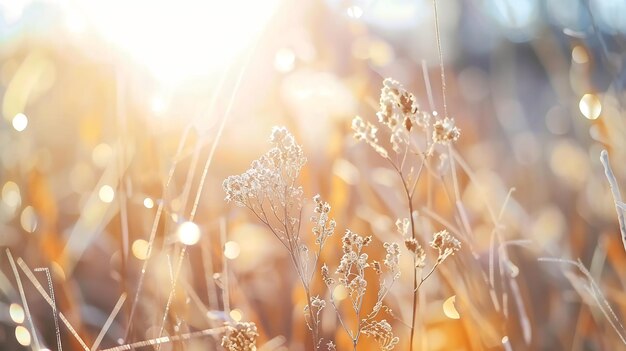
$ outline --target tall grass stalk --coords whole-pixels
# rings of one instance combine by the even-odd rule
[[[575,261],[566,259],[543,257],[537,259],[541,262],[547,262],[565,264],[576,267],[584,276],[588,283],[585,287],[587,293],[589,293],[596,303],[598,307],[612,328],[617,334],[624,345],[626,345],[626,330],[598,285],[589,271],[580,260]]]
[[[442,95],[444,113],[444,117],[448,118],[446,90],[445,67],[444,69],[443,54],[441,44],[439,22],[437,4],[437,0],[433,0],[433,11],[435,22],[435,34],[439,59],[441,77]],[[433,266],[432,270],[418,283],[417,272],[414,272],[413,277],[413,293],[412,304],[411,325],[409,346],[409,350],[412,350],[414,343],[416,318],[418,299],[418,289],[427,277],[428,278],[434,271],[437,266]],[[413,216],[412,196],[407,196],[409,205],[412,238],[415,239],[415,226]],[[430,89],[428,89],[429,101],[433,106]],[[419,174],[420,176],[425,161],[423,159],[420,167]],[[427,87],[431,86],[426,74],[425,76],[428,82]]]
[[[33,337],[33,345],[37,351],[40,347],[37,331],[35,328],[34,323],[25,294],[23,285],[13,257],[10,250],[7,247],[6,252],[10,265],[15,277],[18,289],[23,306],[29,325],[31,329],[31,334]],[[51,306],[55,305],[51,302]]]
[[[620,190],[610,164],[607,150],[602,150],[601,153],[600,159],[603,165],[607,179],[609,183],[615,205],[616,210],[618,219],[622,242],[625,250],[626,250],[626,222],[624,212],[624,204],[622,200]]]
[[[55,303],[36,278],[31,270],[21,258],[17,258],[17,264],[36,289],[48,304],[52,308],[55,304]],[[86,351],[90,351],[90,349],[85,342],[62,312],[58,312],[58,316],[61,321],[68,329],[72,335],[78,342],[82,348]],[[7,249],[7,254],[10,256],[10,262],[14,260]],[[33,332],[36,332],[33,324]],[[17,269],[13,272],[17,274]],[[14,266],[15,262],[11,265]]]
[[[251,58],[253,50],[251,50],[248,57],[246,64],[242,67],[236,80],[235,85],[229,99],[228,104],[219,125],[217,132],[206,161],[203,170],[196,193],[195,198],[188,220],[193,222],[199,205],[202,192],[208,173],[209,168],[212,162],[218,145],[224,130],[227,121],[231,113],[238,91]],[[175,294],[176,283],[180,274],[183,261],[186,255],[187,245],[183,244],[177,262],[174,274],[174,282],[167,299],[163,316],[159,330],[158,337],[161,337],[173,298]],[[160,343],[155,349],[160,350]]]
[[[55,330],[57,345],[57,350],[62,351],[62,346],[60,333],[58,321],[58,312],[54,289],[50,272],[49,268],[36,268],[34,272],[43,272],[45,273],[50,295],[53,303],[52,308],[54,320]],[[104,336],[104,333],[101,332],[101,335]],[[96,349],[93,346],[92,349]],[[122,295],[125,296],[125,294]],[[96,345],[96,343],[93,344]]]

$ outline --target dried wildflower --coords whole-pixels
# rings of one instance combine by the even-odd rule
[[[413,94],[409,92],[398,82],[392,79],[388,78],[383,81],[383,87],[381,91],[379,111],[377,113],[378,121],[383,125],[389,129],[390,136],[389,141],[395,153],[401,153],[409,145],[409,133],[416,125],[425,128],[429,123],[429,115],[420,112],[417,102]],[[357,140],[364,140],[371,146],[381,155],[386,158],[388,155],[387,150],[381,147],[376,136],[377,128],[370,123],[357,116],[353,119],[352,126]]]
[[[324,282],[328,287],[332,286],[335,282],[334,280],[330,275],[328,267],[325,263],[321,268],[321,272],[322,278]]]
[[[447,117],[442,120],[439,120],[434,123],[433,130],[433,142],[443,144],[449,144],[450,142],[454,142],[458,140],[460,136],[460,130],[457,126],[456,128],[454,119],[452,119]]]
[[[223,187],[226,193],[226,200],[235,202],[239,206],[244,206],[252,208],[260,206],[268,198],[283,206],[298,206],[301,201],[302,188],[294,185],[295,181],[306,161],[301,146],[296,143],[294,137],[283,127],[274,127],[270,139],[272,148],[257,160],[253,161],[250,169],[240,175],[229,176],[223,183]]]
[[[322,202],[320,195],[316,195],[313,199],[315,206],[314,213],[316,214],[311,217],[311,221],[315,224],[312,230],[316,238],[315,242],[317,245],[322,246],[326,239],[333,234],[336,226],[335,220],[329,218],[329,214],[331,208],[328,202]]]
[[[377,114],[379,121],[387,126],[392,130],[399,126],[403,127],[409,130],[413,123],[407,123],[406,119],[413,120],[419,109],[415,97],[409,92],[397,81],[387,77],[383,82],[383,86],[380,97],[380,110]]]
[[[325,302],[324,300],[319,298],[319,296],[314,296],[312,300],[312,306],[317,308],[321,310],[322,309],[324,308],[326,303]]]
[[[388,78],[383,81],[383,86],[380,97],[380,107],[377,115],[379,122],[387,126],[391,133],[390,140],[393,150],[397,153],[402,151],[409,141],[408,135],[416,121],[416,117],[418,110],[418,106],[414,96],[409,92],[398,82],[392,79]]]
[[[408,144],[408,135],[406,131],[401,128],[397,128],[391,132],[390,141],[393,149],[396,153],[400,153],[404,149],[401,147],[407,144]]]
[[[326,345],[327,347],[327,351],[336,351],[336,346],[333,341],[329,341]]]
[[[315,223],[313,231],[319,248],[315,253],[315,261],[309,267],[310,250],[300,237],[301,217],[303,189],[297,184],[297,179],[306,161],[302,148],[285,127],[274,127],[269,140],[272,146],[270,150],[252,163],[250,168],[242,174],[228,177],[223,183],[227,201],[231,201],[252,211],[271,231],[289,251],[296,270],[303,286],[308,292],[305,316],[312,333],[314,344],[319,345],[318,333],[319,313],[325,302],[318,298],[311,298],[310,285],[323,244],[328,236],[334,231],[335,223],[329,216],[330,208],[329,204],[321,201],[319,196],[314,199],[316,207],[313,219]]]
[[[365,122],[361,117],[357,116],[352,120],[352,127],[354,134],[355,139],[364,141],[374,149],[378,153],[384,158],[388,158],[388,153],[383,147],[379,145],[377,135],[376,137],[377,128],[369,122]]]
[[[368,259],[368,255],[362,252],[364,247],[368,246],[371,242],[371,237],[363,237],[358,234],[351,231],[348,229],[342,238],[342,248],[344,253],[335,274],[340,275],[339,282],[347,288],[354,304],[365,294],[367,283],[365,279],[365,269],[369,267]]]
[[[228,326],[226,333],[223,337],[221,345],[226,351],[256,351],[256,340],[259,335],[255,324],[250,322],[250,323],[239,322],[234,326]]]
[[[368,143],[378,144],[378,139],[376,135],[378,129],[374,125],[369,122],[365,122],[360,116],[356,116],[352,122],[352,128],[355,133],[354,135],[355,139],[359,140],[363,140]]]
[[[381,351],[388,351],[393,350],[398,343],[399,342],[399,338],[393,335],[392,328],[390,324],[385,320],[379,321],[371,321],[366,322],[362,329],[362,333],[366,335],[375,339],[380,347]]]
[[[373,261],[372,266],[372,267],[376,273],[376,274],[381,275],[382,275],[382,267],[379,261]]]
[[[407,218],[402,218],[404,219],[399,219],[396,221],[396,225],[398,233],[402,235],[404,237],[410,236],[409,229],[410,231],[410,220]]]
[[[310,330],[314,330],[320,322],[320,314],[325,307],[326,306],[326,302],[318,296],[313,296],[311,299],[310,305],[305,305],[304,310],[305,320]]]
[[[452,255],[456,252],[460,250],[461,246],[460,241],[455,238],[446,230],[442,230],[434,234],[432,242],[431,241],[430,246],[438,250],[439,253],[437,261],[439,263],[443,262],[446,258]]]
[[[415,264],[417,268],[424,268],[425,264],[426,255],[424,250],[417,240],[413,238],[407,238],[404,242],[407,249],[413,254],[414,254],[416,259]]]
[[[417,252],[418,248],[420,245],[416,239],[412,238],[408,238],[404,240],[405,246],[410,252],[415,253]]]
[[[382,350],[392,350],[399,340],[391,332],[391,327],[386,321],[376,322],[375,318],[384,306],[383,301],[389,290],[399,276],[399,262],[400,248],[397,243],[383,243],[387,254],[382,264],[376,260],[368,262],[368,255],[363,252],[364,248],[372,243],[371,236],[364,237],[347,229],[342,239],[342,245],[343,255],[335,272],[338,276],[338,283],[347,290],[356,318],[361,320],[358,331],[353,332],[342,323],[343,327],[351,338],[354,346],[356,347],[360,333],[367,334],[376,338]],[[378,287],[376,303],[368,315],[362,314],[363,300],[369,283],[365,278],[365,270],[371,266],[378,276]],[[331,285],[327,267],[323,265],[321,274],[330,290]],[[392,280],[390,284],[386,283],[383,273],[383,264],[392,274]],[[341,317],[341,315],[331,294],[331,302],[336,313]],[[367,316],[362,318],[359,316]]]
[[[386,255],[385,257],[384,264],[391,272],[395,274],[399,274],[399,268],[400,246],[396,243],[384,243],[383,245],[386,251]]]

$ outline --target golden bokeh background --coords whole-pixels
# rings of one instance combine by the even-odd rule
[[[220,337],[192,333],[221,327],[225,321],[255,321],[261,350],[312,350],[302,313],[306,300],[286,252],[265,227],[246,211],[224,201],[223,180],[248,168],[269,146],[267,141],[273,125],[285,125],[302,145],[308,161],[300,178],[306,199],[318,194],[331,204],[338,228],[320,258],[335,268],[341,255],[341,236],[348,228],[377,241],[402,241],[395,230],[396,219],[408,216],[396,173],[371,150],[353,139],[350,124],[355,115],[374,122],[383,78],[393,77],[414,94],[422,110],[443,111],[442,83],[432,2],[419,0],[192,0],[174,1],[0,0],[0,350],[61,349],[106,349],[165,336],[183,339],[161,344],[161,350],[220,350]],[[487,0],[477,1],[437,0],[448,111],[463,132],[453,149],[458,158],[455,176],[438,177],[434,160],[415,198],[420,239],[425,242],[440,228],[471,233],[473,247],[454,256],[420,290],[417,350],[612,350],[623,348],[624,327],[609,322],[626,320],[626,254],[620,235],[615,206],[599,155],[606,148],[619,185],[626,189],[625,59],[626,5],[618,0],[542,1]],[[406,254],[401,259],[402,278],[385,300],[398,318],[391,324],[401,340],[396,349],[408,349],[411,262]],[[322,313],[322,334],[342,351],[353,347],[329,307]],[[543,261],[538,258],[580,259],[590,276],[571,265]],[[308,221],[313,207],[310,200],[303,207],[303,235],[313,242]],[[358,350],[376,350],[375,342],[364,337]],[[320,295],[329,295],[319,278],[311,287]],[[369,254],[379,260],[386,253],[379,244]],[[606,305],[597,295],[601,292],[616,316],[605,316]],[[338,302],[347,297],[341,288],[331,292]],[[458,185],[458,202],[451,201],[452,182]],[[47,300],[53,293],[58,319]],[[367,296],[365,304],[374,304],[376,296]]]

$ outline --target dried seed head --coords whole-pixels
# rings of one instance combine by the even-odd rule
[[[330,218],[329,215],[331,208],[328,202],[322,201],[320,195],[317,195],[312,198],[315,204],[314,215],[310,218],[314,225],[312,230],[316,238],[315,242],[322,247],[326,239],[326,238],[332,235],[336,226],[335,220]]]
[[[325,263],[321,268],[321,272],[322,278],[325,284],[329,287],[333,285],[334,285],[335,282],[333,278],[330,277],[330,275],[328,267]]]
[[[394,336],[391,325],[385,320],[375,321],[366,322],[362,329],[362,333],[366,335],[375,339],[379,345],[380,349],[383,351],[388,351],[393,350],[398,343],[400,338]]]
[[[354,136],[356,140],[363,140],[369,145],[380,155],[384,158],[388,158],[388,153],[383,147],[379,145],[377,136],[376,134],[378,129],[374,125],[369,122],[364,121],[361,117],[357,116],[352,120],[352,128],[354,132]]]
[[[456,252],[460,250],[461,246],[460,241],[455,238],[446,230],[442,230],[434,234],[433,239],[430,244],[433,248],[437,249],[439,253],[438,258],[439,263],[443,262],[446,258],[452,255]]]
[[[399,219],[396,221],[396,225],[398,233],[405,237],[409,236],[410,222],[411,221],[407,218],[402,218],[404,219]]]
[[[460,135],[460,129],[456,127],[454,119],[453,119],[447,117],[442,120],[436,121],[433,126],[433,142],[443,144],[448,144],[451,142],[455,142],[459,139]]]
[[[335,272],[339,277],[339,283],[346,287],[353,302],[356,301],[365,294],[367,283],[364,277],[366,268],[370,267],[367,254],[362,252],[364,247],[368,245],[371,241],[371,237],[364,237],[347,229],[342,239],[342,245],[343,253],[338,267]]]
[[[406,247],[416,258],[415,264],[417,268],[423,268],[425,265],[425,258],[426,258],[424,249],[422,247],[416,239],[412,238],[407,238],[404,242]]]
[[[283,127],[274,127],[271,134],[270,141],[273,147],[257,160],[253,161],[250,169],[239,175],[229,176],[223,183],[223,187],[226,194],[226,200],[235,202],[239,206],[246,206],[251,207],[255,201],[261,202],[265,199],[271,199],[283,206],[300,207],[302,188],[293,185],[306,161],[301,146],[296,143],[294,137]]]
[[[223,337],[221,345],[228,351],[256,351],[256,340],[259,334],[258,334],[256,326],[254,323],[245,323],[241,322],[236,324],[235,326],[228,326],[226,333]]]
[[[386,125],[392,130],[401,125],[407,118],[413,121],[419,109],[415,97],[409,92],[397,81],[387,77],[383,82],[383,86],[380,97],[380,109],[377,115],[380,122]]]
[[[382,268],[380,262],[376,261],[373,261],[372,266],[372,267],[376,273],[376,274],[381,275],[382,275]]]
[[[408,238],[404,240],[405,246],[410,252],[415,253],[420,245],[419,244],[417,240],[413,238]]]
[[[326,305],[326,302],[318,296],[315,296],[313,297],[311,302],[312,306],[319,310],[323,309]]]
[[[400,246],[396,243],[384,243],[383,245],[386,251],[385,259],[383,263],[391,272],[395,273],[399,273],[399,268]]]

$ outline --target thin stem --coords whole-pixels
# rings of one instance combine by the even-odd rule
[[[318,348],[318,319],[312,308],[312,299],[306,273],[303,269],[300,261],[296,255],[300,255],[298,245],[299,234],[294,233],[295,227],[287,225],[289,215],[286,205],[283,209],[283,220],[278,215],[277,207],[270,201],[270,208],[272,213],[276,219],[285,230],[286,242],[280,236],[274,227],[270,223],[265,211],[261,205],[260,214],[251,206],[246,205],[262,223],[264,223],[283,245],[287,250],[291,259],[297,274],[305,291],[307,302],[307,306],[311,320],[310,328],[315,350]],[[287,194],[287,186],[284,190],[285,199]],[[301,220],[301,210],[299,216],[299,223]],[[297,231],[299,233],[300,226],[298,224]]]
[[[435,21],[435,30],[437,46],[439,57],[441,74],[442,94],[443,103],[444,111],[444,117],[448,117],[446,95],[446,86],[445,71],[444,67],[442,50],[441,43],[438,14],[437,7],[437,0],[433,0],[433,5]]]
[[[413,201],[414,192],[421,176],[426,157],[426,155],[422,160],[422,161],[414,183],[410,191],[408,187],[409,185],[405,179],[402,172],[391,160],[387,158],[397,172],[401,179],[407,200],[409,209],[409,216],[411,232],[411,236],[414,240],[416,237],[416,229],[413,214],[414,210],[413,205]],[[413,286],[414,290],[412,304],[411,330],[410,337],[409,350],[412,349],[415,331],[415,320],[417,308],[417,294],[418,284],[415,270],[414,269],[413,278]],[[413,266],[417,266],[417,257],[413,254]]]
[[[33,350],[39,350],[40,346],[32,315],[30,311],[23,287],[21,279],[14,260],[12,255],[9,249],[7,247],[6,252],[10,265],[15,276],[16,281],[21,299],[23,308],[27,318],[31,331],[33,338]],[[54,303],[50,303],[51,307],[55,305]]]
[[[343,320],[340,312],[337,306],[333,297],[333,289],[331,289],[331,286],[327,286],[330,293],[330,297],[329,299],[333,308],[335,311],[339,321],[341,325],[351,339],[355,339],[352,332],[346,325]]]
[[[414,292],[418,293],[417,292],[421,286],[434,272],[438,266],[439,266],[440,262],[437,262],[432,268],[427,275],[420,279],[420,283],[419,284]]]
[[[432,149],[432,146],[428,149],[426,154],[422,156],[422,161],[418,170],[414,184],[412,186],[410,193],[411,198],[413,197],[418,183],[422,173],[426,161]]]
[[[410,337],[409,350],[412,350],[413,345],[414,341],[417,306],[417,300],[418,294],[417,292],[419,288],[417,281],[417,273],[414,268],[413,275],[413,289],[412,309],[411,326]],[[409,208],[411,213],[410,216],[412,235],[415,239],[415,233],[412,213],[413,213],[412,203],[409,196]],[[416,255],[413,255],[413,268],[417,265],[416,259]]]
[[[622,202],[620,191],[614,174],[610,165],[608,154],[606,150],[602,150],[601,155],[601,161],[603,165],[605,170],[605,174],[609,183],[615,204],[623,245],[626,250],[626,222],[624,214],[624,210],[617,205]]]
[[[414,184],[411,190],[409,190],[407,181],[406,181],[402,172],[389,158],[386,158],[392,165],[397,172],[401,179],[407,200],[409,209],[409,215],[411,232],[411,236],[414,240],[416,237],[416,230],[413,215],[414,210],[413,205],[413,197],[415,189],[422,173],[422,172],[426,157],[424,157],[421,164]],[[417,293],[418,285],[416,273],[414,270],[413,277],[413,287],[414,289],[412,305],[411,331],[410,336],[409,350],[411,350],[413,344],[415,328],[415,319],[417,308]],[[417,257],[413,254],[413,266],[417,266]]]

